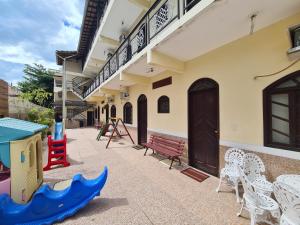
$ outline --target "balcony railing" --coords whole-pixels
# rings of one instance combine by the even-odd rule
[[[99,73],[94,79],[91,84],[85,92],[83,92],[83,98],[85,98],[90,94],[103,83],[111,77],[119,68],[127,63],[134,55],[138,53],[146,47],[154,37],[167,27],[170,24],[175,20],[180,18],[180,15],[185,13],[202,0],[157,0],[151,7],[127,37],[121,44],[115,52],[106,63],[103,67]],[[183,2],[183,7],[180,7],[180,2]]]

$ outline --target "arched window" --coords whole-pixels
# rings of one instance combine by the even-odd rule
[[[300,151],[300,70],[280,79],[269,86],[264,90],[264,141],[266,146],[282,148],[288,149],[296,151]]]
[[[165,96],[161,96],[158,100],[158,113],[169,113],[170,109],[169,111],[169,97]]]
[[[116,116],[116,109],[115,105],[112,105],[111,108],[111,118],[115,118]],[[116,119],[111,119],[114,121],[116,121]]]
[[[131,124],[132,124],[132,104],[129,102],[128,102],[124,104],[123,111],[123,117],[124,123]]]

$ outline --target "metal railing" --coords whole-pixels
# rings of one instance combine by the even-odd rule
[[[184,1],[183,2],[183,7],[184,13],[185,13],[191,9],[198,3],[202,0],[186,0]]]
[[[73,92],[74,92],[82,97],[84,92],[86,91],[86,87],[89,87],[91,83],[92,82],[94,81],[88,78],[78,77],[76,77],[72,79],[71,83]]]
[[[91,84],[83,94],[82,97],[85,98],[93,92],[97,88],[103,83],[111,77],[120,67],[124,65],[136,54],[143,50],[150,42],[153,38],[163,30],[170,24],[175,20],[180,18],[180,13],[182,9],[182,14],[184,14],[201,0],[194,0],[190,1],[186,0],[183,0],[183,7],[180,7],[180,0],[157,0],[146,13],[114,53],[102,68],[98,75],[94,79]]]

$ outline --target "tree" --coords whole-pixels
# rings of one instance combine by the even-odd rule
[[[29,101],[41,106],[45,106],[48,103],[49,99],[50,98],[51,98],[53,94],[45,91],[44,89],[40,88],[36,89],[32,90],[34,91],[28,92],[22,92],[20,96],[21,98]]]
[[[46,125],[48,126],[48,129],[42,131],[42,137],[44,138],[48,132],[49,134],[50,132],[50,130],[54,122],[54,110],[52,109],[45,109],[33,108],[27,113],[28,117],[28,120],[35,123]]]
[[[53,103],[53,91],[54,81],[53,77],[54,73],[51,71],[45,68],[43,65],[37,64],[30,65],[26,64],[23,71],[25,75],[24,76],[24,81],[18,82],[18,88],[23,94],[25,97],[27,94],[27,99],[32,102],[38,105],[49,108],[52,107]]]

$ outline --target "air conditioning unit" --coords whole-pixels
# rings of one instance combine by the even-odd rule
[[[300,59],[300,24],[289,28],[289,35],[290,39],[291,47],[287,52],[290,59],[295,60],[296,60]]]
[[[110,103],[114,103],[114,97],[112,96],[108,97],[107,98],[107,102]]]
[[[125,92],[120,92],[120,98],[121,100],[125,99],[129,99],[129,94],[126,90]]]

